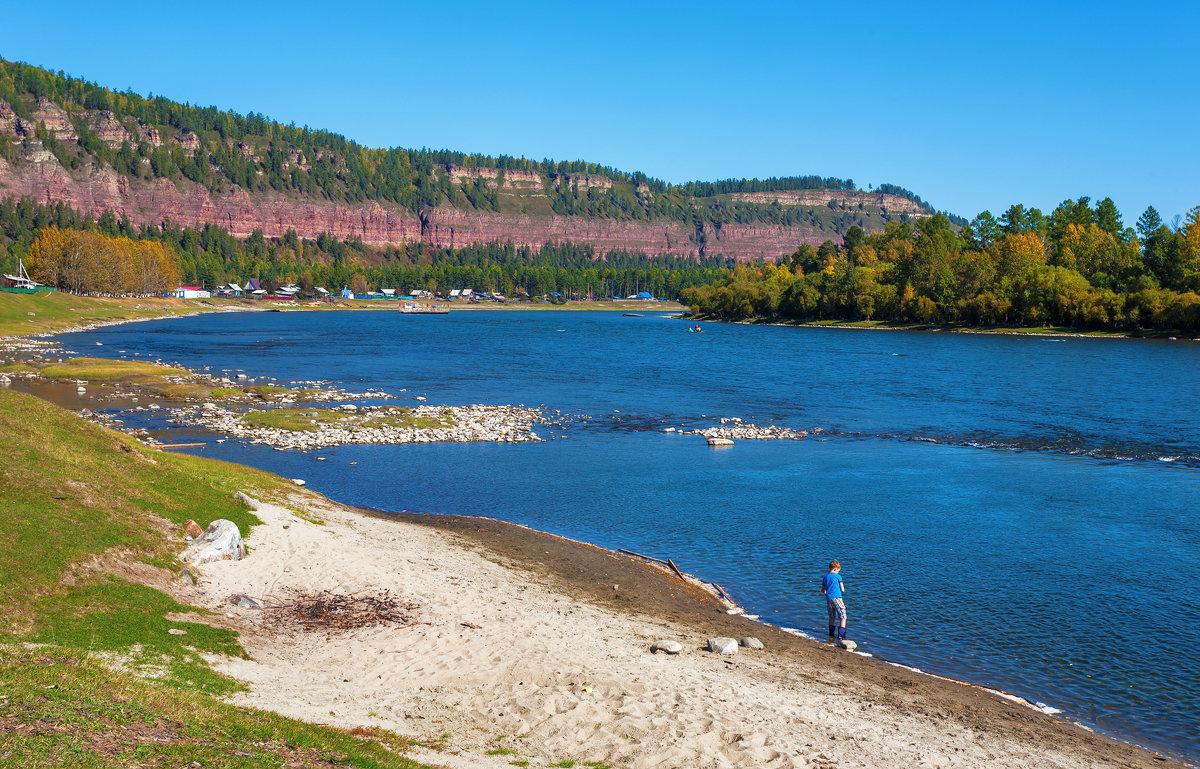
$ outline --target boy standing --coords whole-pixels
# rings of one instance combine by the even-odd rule
[[[835,559],[829,565],[829,573],[822,578],[822,592],[827,599],[829,640],[831,644],[838,644],[846,639],[846,611],[843,599],[845,588],[840,572],[841,564]]]

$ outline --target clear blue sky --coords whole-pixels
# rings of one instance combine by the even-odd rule
[[[1150,203],[1168,220],[1200,203],[1200,65],[1200,5],[1190,2],[955,3],[799,2],[423,2],[180,4],[131,2],[108,6],[65,0],[52,4],[10,3],[0,28],[0,55],[80,76],[98,83],[333,130],[369,146],[430,147],[561,160],[584,159],[673,181],[814,174],[853,178],[860,186],[890,182],[909,188],[936,206],[967,217],[988,208],[998,215],[1014,201],[1048,211],[1064,198],[1112,196],[1130,226]]]

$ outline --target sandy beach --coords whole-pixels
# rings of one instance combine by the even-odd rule
[[[198,585],[176,588],[181,597],[219,613],[213,621],[239,630],[250,659],[214,658],[216,668],[250,686],[233,702],[340,727],[381,727],[425,742],[412,756],[438,766],[546,766],[567,761],[617,767],[1051,767],[1162,766],[1150,752],[1120,743],[980,689],[938,679],[831,648],[727,613],[716,601],[661,569],[607,551],[487,519],[428,516],[393,519],[341,507],[302,491],[285,507],[264,504],[258,514],[264,522],[249,534],[247,559],[202,565]],[[243,593],[269,606],[326,590],[356,596],[390,594],[416,606],[405,625],[313,630],[269,620],[270,610],[230,606],[229,595]],[[702,650],[710,636],[757,636],[767,648],[724,657]],[[651,654],[650,645],[660,639],[677,640],[685,647],[680,655]]]

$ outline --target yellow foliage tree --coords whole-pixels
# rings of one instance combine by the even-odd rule
[[[124,237],[115,238],[92,232],[58,228],[51,226],[40,231],[31,246],[28,267],[35,280],[75,293],[110,295],[147,295],[161,293],[178,284],[181,273],[179,258],[174,250],[160,243],[148,241],[136,242]]]

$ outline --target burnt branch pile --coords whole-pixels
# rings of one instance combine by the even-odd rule
[[[268,623],[278,628],[297,628],[310,631],[340,631],[387,625],[407,626],[415,623],[415,613],[419,606],[394,596],[387,590],[371,595],[359,595],[334,593],[326,590],[316,593],[297,593],[282,601],[264,607],[264,615]]]

